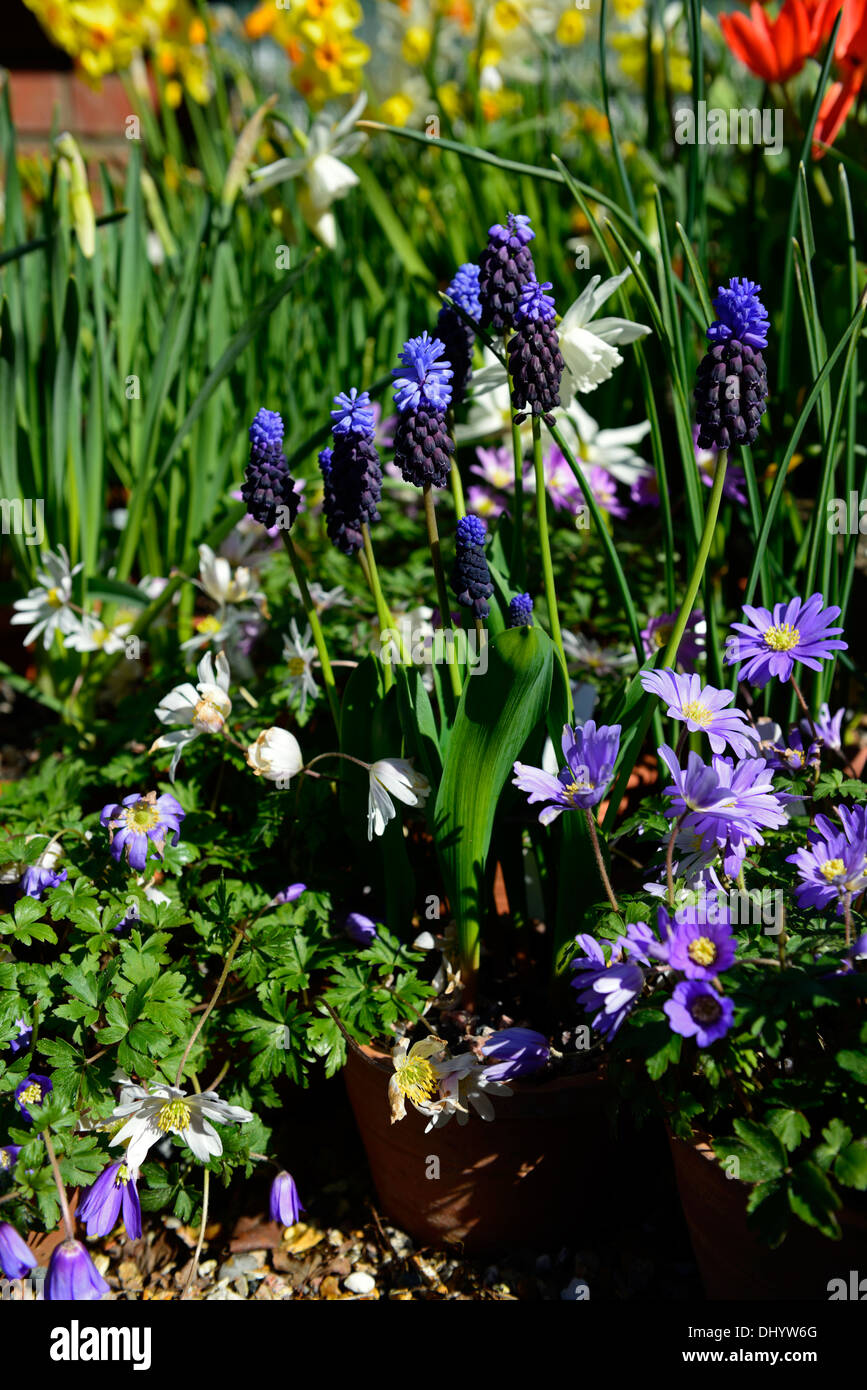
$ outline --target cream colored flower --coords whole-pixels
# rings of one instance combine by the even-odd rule
[[[370,779],[368,810],[368,839],[372,840],[374,834],[381,836],[390,820],[397,815],[391,797],[411,806],[423,806],[431,789],[428,779],[422,774],[416,771],[410,760],[385,758],[375,761],[369,769]]]
[[[230,672],[225,655],[221,650],[216,659],[216,669],[210,652],[199,662],[197,670],[199,681],[197,686],[187,683],[175,688],[166,695],[157,707],[155,713],[162,723],[175,726],[170,732],[160,736],[151,747],[150,752],[165,748],[173,748],[174,752],[170,769],[170,780],[174,780],[175,770],[186,746],[202,733],[220,733],[231,712],[232,703],[228,695]]]
[[[247,762],[255,774],[287,786],[292,777],[298,773],[303,765],[303,757],[297,740],[291,732],[277,727],[271,727],[259,735],[255,742],[250,745],[246,754]]]

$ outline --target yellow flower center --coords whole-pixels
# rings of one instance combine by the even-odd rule
[[[668,645],[673,629],[672,624],[663,624],[656,628],[653,635],[653,643],[658,649]]]
[[[829,882],[843,873],[844,869],[844,861],[839,858],[827,860],[821,867],[821,872]]]
[[[296,656],[289,659],[288,664],[288,670],[291,677],[299,678],[304,675],[306,668],[306,661],[301,657]]]
[[[395,1074],[396,1084],[401,1093],[414,1104],[422,1103],[430,1099],[437,1087],[437,1076],[431,1063],[425,1058],[413,1058],[397,1066]]]
[[[156,1125],[164,1134],[171,1131],[182,1132],[189,1127],[191,1112],[190,1106],[183,1100],[175,1099],[162,1106],[156,1116]]]
[[[20,1105],[25,1106],[32,1104],[41,1105],[43,1097],[42,1092],[42,1086],[38,1083],[34,1082],[21,1091],[18,1098]]]
[[[687,953],[693,963],[702,966],[709,966],[716,960],[717,950],[715,943],[707,937],[702,936],[691,941],[687,949]]]
[[[47,591],[46,600],[49,606],[53,608],[61,608],[64,604],[64,600],[62,595],[57,587],[53,587]]]
[[[196,623],[197,630],[200,635],[209,635],[217,633],[220,629],[220,623],[215,615],[209,615]]]
[[[128,1166],[125,1164],[121,1164],[115,1176],[115,1185],[117,1186],[124,1185],[130,1181],[130,1172]]]
[[[788,651],[795,647],[800,640],[800,631],[789,624],[782,624],[769,627],[763,634],[763,640],[768,647],[775,651]]]
[[[6,1169],[11,1166],[11,1158],[7,1149],[0,1149],[0,1168]]]
[[[685,718],[705,727],[711,723],[713,719],[713,713],[710,708],[699,700],[694,700],[682,706],[682,713]]]
[[[563,789],[566,796],[573,800],[579,794],[592,789],[592,784],[587,781],[582,781],[574,780]]]
[[[137,803],[125,809],[125,817],[128,828],[137,833],[147,832],[158,825],[160,816],[154,804],[142,798]]]

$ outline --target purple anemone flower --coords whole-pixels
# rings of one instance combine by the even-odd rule
[[[798,869],[800,880],[795,889],[798,907],[823,909],[836,899],[838,916],[842,913],[844,901],[861,892],[867,885],[867,841],[860,839],[851,842],[843,832],[835,830],[826,817],[817,817],[819,833],[810,832],[810,846],[800,848],[786,859]]]
[[[799,729],[791,728],[786,743],[766,745],[762,750],[768,766],[776,770],[793,773],[804,771],[809,766],[817,766],[820,762],[820,744],[814,741],[805,742],[805,738]]]
[[[702,913],[694,908],[680,909],[676,914],[676,926],[669,948],[669,963],[673,968],[682,972],[688,979],[711,980],[734,963],[736,950],[736,942],[728,922],[714,921],[700,921]]]
[[[734,692],[719,690],[709,685],[703,686],[697,674],[678,674],[670,668],[642,672],[641,683],[645,690],[656,694],[668,705],[667,714],[671,717],[685,722],[690,732],[702,732],[707,733],[713,753],[722,754],[728,744],[736,755],[743,756],[754,751],[758,736],[747,722],[746,715],[740,710],[727,708],[735,698]]]
[[[831,716],[829,706],[826,701],[820,707],[818,716],[814,721],[816,731],[823,745],[832,749],[841,750],[843,745],[842,736],[842,726],[846,713],[846,708],[842,707]],[[809,721],[803,719],[800,726],[805,736],[812,738],[813,733]]]
[[[274,905],[282,905],[289,904],[297,900],[306,890],[307,886],[302,883],[294,883],[289,885],[283,890],[277,893],[272,900]]]
[[[774,792],[772,777],[765,759],[759,757],[745,758],[735,763],[731,758],[714,756],[711,766],[726,797],[721,805],[687,818],[686,825],[693,825],[700,834],[714,836],[721,845],[727,840],[746,839],[748,844],[764,844],[760,829],[778,829],[785,825],[788,817],[781,797]]]
[[[497,1060],[486,1068],[485,1075],[488,1080],[506,1081],[511,1078],[532,1074],[542,1069],[548,1061],[550,1049],[545,1037],[536,1031],[519,1027],[512,1027],[496,1032],[486,1039],[482,1046],[482,1053]]]
[[[37,1266],[37,1260],[14,1227],[7,1222],[1,1222],[0,1227],[0,1268],[8,1280],[16,1280],[25,1277],[29,1271]]]
[[[144,871],[149,843],[161,857],[168,834],[171,846],[178,843],[181,823],[186,813],[172,794],[165,793],[159,796],[152,791],[144,795],[132,794],[119,803],[105,805],[100,816],[101,825],[108,828],[111,838],[110,851],[113,858],[119,863],[126,850],[130,867],[140,872]]]
[[[6,1144],[0,1148],[0,1175],[11,1172],[14,1168],[21,1150],[22,1146],[13,1144]]]
[[[15,1098],[22,1115],[28,1123],[33,1123],[33,1117],[27,1108],[28,1105],[43,1106],[53,1089],[53,1083],[49,1077],[34,1073],[30,1073],[24,1078],[15,1091]]]
[[[286,1227],[290,1227],[297,1223],[301,1213],[304,1209],[301,1203],[295,1182],[291,1175],[285,1170],[278,1173],[271,1185],[269,1204],[270,1219]]]
[[[704,650],[704,635],[706,627],[703,611],[694,609],[688,620],[677,652],[677,661],[685,670],[690,671],[694,668]],[[667,646],[670,639],[679,614],[675,612],[661,615],[650,619],[646,628],[641,631],[641,637],[646,656],[651,657]]]
[[[562,749],[567,764],[556,776],[539,769],[515,761],[513,784],[529,794],[529,803],[546,802],[539,816],[539,824],[548,825],[565,809],[587,809],[602,800],[612,780],[620,742],[621,725],[597,726],[592,719],[572,729],[569,725],[563,726]]]
[[[744,664],[739,676],[761,689],[774,677],[785,682],[791,678],[795,663],[799,662],[817,671],[821,669],[821,660],[829,658],[834,650],[846,650],[849,644],[839,639],[844,628],[829,626],[842,612],[838,606],[825,607],[822,593],[815,593],[805,600],[795,597],[787,604],[777,603],[772,610],[745,605],[742,610],[749,622],[731,624],[736,636],[727,639],[726,660],[728,665]]]
[[[613,1038],[627,1017],[644,986],[645,974],[639,965],[622,959],[624,939],[613,943],[610,960],[606,961],[601,945],[591,936],[584,934],[575,938],[587,957],[573,959],[572,966],[579,976],[571,982],[577,993],[577,1003],[587,1011],[599,1010],[592,1020],[593,1027],[609,1040]]]
[[[30,1044],[33,1030],[31,1025],[28,1024],[24,1018],[15,1018],[14,1025],[18,1030],[18,1034],[7,1045],[7,1051],[14,1056],[19,1052],[26,1051]]]
[[[44,1300],[49,1301],[93,1301],[101,1299],[109,1290],[109,1285],[99,1274],[87,1250],[80,1241],[68,1239],[57,1246],[50,1259],[44,1287]]]
[[[89,1238],[106,1236],[115,1228],[122,1207],[124,1226],[128,1237],[133,1241],[141,1238],[141,1209],[136,1187],[138,1172],[120,1161],[107,1166],[86,1193],[78,1209],[78,1216],[85,1224]]]
[[[66,881],[68,876],[65,869],[57,871],[47,867],[36,865],[31,865],[25,871],[20,882],[21,891],[26,895],[38,900],[46,889],[56,888],[61,882]]]
[[[696,752],[689,752],[686,770],[681,768],[674,750],[662,744],[657,751],[673,779],[673,784],[663,789],[663,794],[672,799],[672,805],[665,811],[667,815],[679,818],[689,815],[693,824],[696,816],[714,812],[717,817],[729,822],[733,819],[731,799],[721,782],[716,766],[707,766]]]
[[[671,1029],[685,1037],[695,1037],[698,1046],[704,1048],[721,1038],[729,1031],[733,1020],[734,1006],[731,999],[720,994],[704,981],[695,979],[682,981],[676,985],[671,999],[664,1004],[663,1009],[668,1018]]]
[[[358,912],[352,912],[347,915],[344,926],[345,933],[352,941],[359,945],[368,946],[378,935],[376,923],[368,917]]]

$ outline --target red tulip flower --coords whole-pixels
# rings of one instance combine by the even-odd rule
[[[750,4],[750,19],[743,12],[720,16],[720,23],[724,37],[732,53],[754,73],[766,82],[784,83],[801,71],[817,44],[813,19],[813,6],[808,7],[804,0],[786,0],[776,19],[770,20],[760,4]]]
[[[822,102],[815,130],[814,158],[820,158],[824,152],[822,146],[831,146],[861,91],[867,69],[867,0],[844,0],[843,17],[834,51],[834,64],[840,80],[832,84]],[[832,7],[830,30],[839,6]]]

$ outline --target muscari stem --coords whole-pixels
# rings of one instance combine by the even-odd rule
[[[450,607],[447,590],[436,518],[434,497],[432,485],[428,483],[424,486],[423,494],[426,526],[433,570],[435,576],[441,624],[445,632],[451,628]],[[460,698],[462,686],[460,674],[455,660],[447,662],[452,692],[456,701]]]
[[[570,724],[573,716],[573,705],[568,670],[560,625],[547,519],[547,498],[541,436],[541,423],[538,416],[534,416],[532,421],[534,468],[535,475],[538,529],[546,599],[551,632],[562,667],[566,686],[569,718]]]
[[[589,808],[585,808],[585,816],[598,869],[609,902],[614,911],[620,913],[619,905],[613,890],[605,867],[598,836],[596,824]]]
[[[299,590],[303,607],[310,626],[319,659],[325,689],[335,727],[339,732],[340,710],[336,686],[322,627],[308,588],[302,564],[295,548],[288,530],[283,530],[282,534]]]

